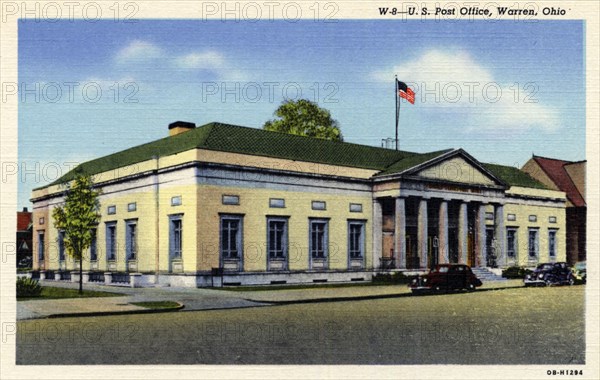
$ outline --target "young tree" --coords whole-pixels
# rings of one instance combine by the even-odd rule
[[[54,220],[54,226],[59,230],[64,231],[64,246],[67,253],[76,260],[79,260],[79,293],[83,294],[82,277],[82,257],[85,250],[90,247],[93,237],[93,230],[97,225],[100,219],[99,206],[99,202],[98,197],[101,192],[93,188],[93,180],[88,176],[78,176],[67,189],[65,202],[63,206],[56,207],[52,212],[52,216]]]
[[[277,109],[274,114],[279,119],[269,120],[264,124],[263,129],[271,131],[275,131],[336,141],[343,141],[343,137],[337,121],[332,118],[330,112],[326,109],[320,107],[314,102],[305,99],[301,99],[296,101],[286,100]]]

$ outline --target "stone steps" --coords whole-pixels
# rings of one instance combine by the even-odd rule
[[[484,267],[478,267],[476,268],[471,268],[472,272],[481,280],[484,281],[507,281],[507,279],[501,276],[497,275],[491,271]]]

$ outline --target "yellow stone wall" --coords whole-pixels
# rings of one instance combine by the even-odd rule
[[[523,266],[530,266],[528,258],[528,232],[529,228],[538,228],[538,263],[551,262],[549,255],[548,234],[550,229],[557,229],[556,246],[556,257],[553,261],[566,261],[566,212],[564,207],[556,207],[536,206],[517,204],[508,204],[504,207],[505,221],[505,227],[517,227],[518,265]],[[507,221],[508,214],[515,214],[517,221]],[[537,218],[537,222],[529,222],[529,216],[534,214]],[[549,223],[549,217],[556,217],[556,223]]]
[[[142,272],[154,272],[156,267],[156,212],[155,193],[153,187],[146,187],[144,191],[128,191],[118,192],[100,197],[101,209],[101,218],[97,230],[97,270],[108,271],[108,264],[106,258],[106,222],[116,222],[116,271],[122,272],[126,271],[126,221],[132,219],[137,220],[138,245],[135,271]],[[162,186],[159,192],[160,216],[159,221],[160,271],[168,271],[169,265],[168,259],[169,245],[169,215],[183,213],[182,223],[183,235],[182,253],[183,269],[186,272],[196,272],[196,213],[197,207],[196,185],[186,185],[184,186]],[[34,238],[37,245],[36,229],[45,229],[47,247],[46,269],[59,270],[57,231],[52,224],[50,207],[34,211],[34,215],[38,221],[40,216],[45,215],[45,228],[41,226],[34,227]],[[91,270],[88,250],[84,257],[83,267],[84,271]],[[171,198],[175,196],[182,196],[182,206],[171,206]],[[73,270],[77,269],[72,259],[66,256],[67,269]],[[107,214],[108,206],[116,206],[116,213],[111,215]],[[136,211],[128,211],[128,203],[136,202]],[[36,255],[37,261],[37,248],[34,244]]]
[[[365,226],[365,255],[367,268],[372,266],[371,249],[371,226],[370,222],[372,213],[370,193],[363,196],[352,196],[306,192],[277,191],[273,190],[208,186],[201,186],[198,190],[199,203],[198,220],[199,270],[208,270],[219,265],[219,229],[220,213],[233,214],[243,214],[244,271],[265,271],[267,267],[267,216],[288,216],[289,270],[306,270],[309,266],[309,218],[329,218],[329,269],[348,269],[347,240],[347,227],[348,219],[369,219]],[[240,196],[240,205],[222,205],[222,194]],[[285,208],[269,208],[269,198],[285,198]],[[312,210],[311,205],[312,200],[325,201],[327,209],[323,211]],[[363,213],[349,212],[349,203],[362,203]]]

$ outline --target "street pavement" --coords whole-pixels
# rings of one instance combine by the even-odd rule
[[[269,306],[277,304],[342,301],[410,296],[410,291],[406,285],[381,285],[334,287],[321,287],[296,289],[253,290],[233,289],[158,287],[136,288],[89,284],[84,284],[84,289],[124,294],[123,296],[17,301],[17,320],[22,320],[53,317],[104,315],[153,312],[160,311],[130,304],[136,302],[161,301],[174,301],[183,305],[183,311],[213,310]],[[486,282],[481,290],[491,290],[522,286],[522,280],[512,280],[499,282]],[[77,288],[79,284],[66,282],[40,281],[43,286]]]

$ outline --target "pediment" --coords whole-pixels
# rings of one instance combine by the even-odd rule
[[[412,169],[410,175],[421,178],[446,182],[461,183],[471,185],[477,185],[492,186],[503,185],[502,181],[497,178],[482,166],[478,162],[461,150],[452,152],[452,154]]]

